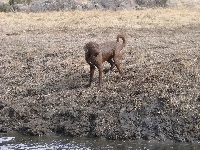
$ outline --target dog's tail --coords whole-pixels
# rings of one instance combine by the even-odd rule
[[[120,34],[118,34],[117,37],[117,41],[118,43],[120,38],[121,38],[123,42],[122,45],[124,48],[126,44],[126,41],[124,35]]]

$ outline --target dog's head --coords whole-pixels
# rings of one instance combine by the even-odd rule
[[[90,57],[91,56],[95,56],[96,58],[97,54],[98,56],[100,52],[99,49],[99,45],[97,43],[93,42],[90,42],[88,43],[84,46],[85,54],[89,56]]]

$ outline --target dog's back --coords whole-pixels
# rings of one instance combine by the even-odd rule
[[[106,55],[108,53],[110,54],[114,51],[121,51],[126,44],[126,41],[124,35],[120,34],[117,35],[117,39],[116,41],[112,41],[99,44],[99,50],[103,53],[101,54]],[[118,40],[121,38],[123,42],[122,43]]]

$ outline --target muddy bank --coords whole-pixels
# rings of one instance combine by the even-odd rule
[[[187,142],[200,141],[200,70],[199,66],[200,62],[200,54],[199,50],[200,42],[200,30],[199,26],[191,26],[173,29],[161,28],[120,29],[104,28],[92,30],[89,32],[85,30],[52,30],[48,31],[38,30],[28,30],[21,32],[14,33],[1,31],[0,60],[0,132],[10,132],[15,131],[25,134],[37,136],[42,135],[49,135],[53,133],[69,136],[101,137],[109,139],[118,139],[173,140],[183,142]],[[111,39],[115,39],[119,31],[123,31],[127,39],[127,45],[125,49],[122,64],[124,75],[121,81],[117,81],[118,73],[116,68],[111,72],[103,76],[103,86],[102,90],[98,91],[98,74],[96,70],[94,81],[91,88],[84,88],[89,79],[89,68],[84,59],[83,45],[90,40],[94,41],[103,42]],[[109,67],[108,63],[104,63],[104,68]]]

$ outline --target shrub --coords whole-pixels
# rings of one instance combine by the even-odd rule
[[[12,6],[8,4],[0,4],[0,12],[8,12],[12,11]]]
[[[31,0],[9,0],[9,4],[11,5],[18,4],[30,4]]]

